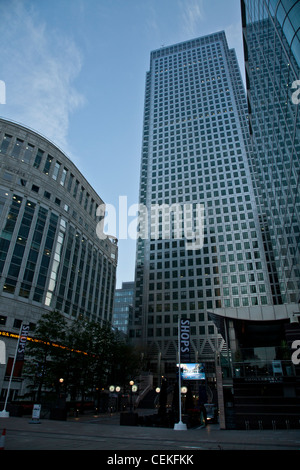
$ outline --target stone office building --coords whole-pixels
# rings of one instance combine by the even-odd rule
[[[7,367],[11,365],[16,345],[16,338],[22,322],[30,325],[30,335],[34,330],[34,326],[44,312],[56,310],[64,314],[67,319],[75,319],[80,316],[95,322],[112,322],[114,290],[115,290],[118,249],[116,241],[108,238],[101,240],[96,235],[97,209],[103,202],[81,173],[63,152],[48,140],[37,133],[21,125],[1,119],[0,124],[0,333],[0,340],[5,342]],[[0,364],[0,401],[4,398],[8,384],[5,364]],[[22,382],[13,382],[11,397],[15,397],[17,393],[23,393]]]

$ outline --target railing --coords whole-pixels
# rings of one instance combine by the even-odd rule
[[[295,366],[291,360],[291,354],[289,348],[283,345],[282,347],[266,347],[242,349],[235,352],[230,352],[226,355],[222,354],[220,359],[223,375],[224,378],[241,377],[263,377],[267,378],[274,377],[293,377],[296,375]]]
[[[248,377],[269,378],[292,377],[296,375],[294,366],[291,361],[283,360],[266,361],[255,361],[233,362],[232,365],[232,371],[233,377],[237,378],[242,377],[240,378]]]
[[[151,385],[147,385],[145,389],[143,389],[143,390],[136,398],[135,403],[136,407],[138,406],[141,401],[146,395],[151,389],[152,391],[152,387]]]

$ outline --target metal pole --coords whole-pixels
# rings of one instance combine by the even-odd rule
[[[182,418],[182,411],[181,392],[181,363],[180,338],[180,321],[179,319],[178,326],[178,342],[179,360],[179,381],[178,379],[179,387],[179,421],[181,424]]]
[[[179,386],[179,422],[174,425],[174,430],[185,430],[187,429],[186,424],[182,423],[182,412],[181,407],[182,409],[181,396],[181,362],[180,343],[180,316],[179,314],[178,325],[178,350],[179,370],[178,382]]]
[[[0,417],[9,417],[9,412],[6,411],[6,408],[9,396],[12,379],[15,365],[16,361],[17,354],[19,346],[19,344],[21,336],[22,326],[22,322],[21,324],[19,334],[19,336],[16,348],[15,353],[13,364],[10,375],[10,378],[8,386],[6,398],[4,406],[3,411],[0,412]]]
[[[132,386],[131,385],[130,392],[130,412],[132,413],[133,405],[133,401],[132,392],[133,394],[132,390]]]

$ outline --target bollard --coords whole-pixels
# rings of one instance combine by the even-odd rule
[[[249,430],[249,421],[245,421],[245,426],[246,430]]]
[[[259,427],[260,428],[258,429],[263,430],[263,425],[261,420],[258,421]]]

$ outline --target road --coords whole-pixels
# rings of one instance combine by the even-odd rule
[[[68,419],[68,421],[40,420],[39,424],[32,423],[31,417],[12,417],[0,419],[0,436],[4,427],[6,430],[4,450],[87,450],[172,452],[195,452],[203,450],[300,450],[300,430],[247,430],[243,431],[229,430],[220,430],[218,424],[209,425],[205,428],[191,429],[180,431],[172,429],[136,426],[120,426],[119,415],[91,415]]]

